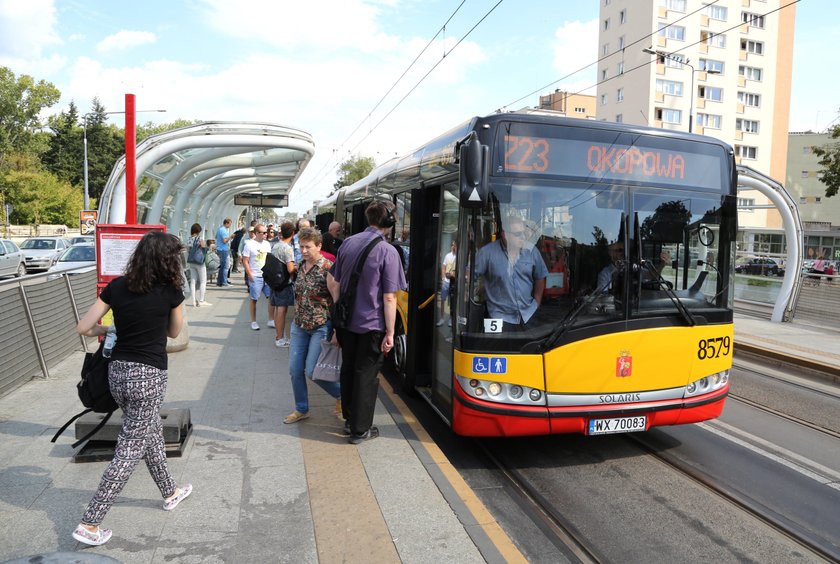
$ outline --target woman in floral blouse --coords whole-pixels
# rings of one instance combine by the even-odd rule
[[[294,423],[309,417],[307,376],[311,377],[321,350],[321,341],[329,339],[332,333],[329,312],[332,301],[326,282],[326,276],[333,263],[321,255],[322,235],[317,229],[303,228],[298,235],[303,261],[299,268],[294,288],[295,298],[295,314],[291,329],[290,359],[289,364],[295,402],[295,411],[284,419],[284,423]],[[336,413],[341,415],[340,392],[340,383],[316,380],[318,384],[336,400]]]

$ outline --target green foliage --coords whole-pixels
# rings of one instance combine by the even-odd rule
[[[351,185],[369,174],[375,167],[375,160],[371,157],[366,157],[352,156],[342,163],[339,168],[339,177],[337,181],[334,185],[334,189],[337,190],[343,187]]]
[[[160,124],[155,124],[151,122],[147,122],[144,124],[138,124],[136,128],[136,139],[138,144],[143,140],[150,136],[176,129],[200,123],[199,121],[193,121],[178,119],[170,123]]]
[[[13,224],[57,224],[72,225],[77,222],[82,205],[82,195],[80,191],[72,187],[68,182],[60,180],[50,172],[35,171],[31,170],[10,170],[0,178],[0,186],[5,194],[6,202],[12,204],[14,208],[10,219]]]
[[[826,185],[825,197],[831,197],[837,194],[840,189],[840,143],[834,142],[820,147],[813,147],[813,152],[820,158],[819,163],[823,168],[821,182]],[[840,125],[836,125],[829,130],[831,140],[840,138]]]
[[[37,81],[31,76],[25,75],[18,77],[7,67],[0,67],[0,170],[2,170],[6,155],[13,151],[33,151],[32,143],[35,133],[42,125],[39,116],[42,110],[55,104],[60,98],[60,91],[49,82]]]

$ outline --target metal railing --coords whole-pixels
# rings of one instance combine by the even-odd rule
[[[87,350],[85,339],[76,333],[75,328],[80,316],[96,301],[96,271],[89,268],[55,273],[42,273],[12,279],[0,280],[0,310],[4,328],[0,336],[0,395],[4,395],[13,389],[36,377],[49,378],[49,369],[75,350]]]

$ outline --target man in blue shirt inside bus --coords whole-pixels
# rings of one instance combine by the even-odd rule
[[[526,243],[526,234],[523,220],[516,216],[509,216],[499,239],[482,247],[477,253],[476,260],[475,274],[483,278],[489,318],[502,319],[505,323],[504,329],[519,328],[530,320],[540,304],[548,275],[548,270],[538,250],[532,245]]]

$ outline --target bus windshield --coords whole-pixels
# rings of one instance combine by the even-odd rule
[[[482,339],[496,339],[517,351],[526,342],[543,339],[565,323],[569,329],[641,318],[663,317],[681,319],[681,305],[693,315],[712,317],[726,312],[730,294],[725,282],[728,266],[722,263],[720,249],[731,244],[729,228],[721,228],[727,221],[728,196],[673,188],[526,178],[494,183],[490,200],[484,208],[465,214],[462,230],[467,240],[462,242],[469,291],[464,300],[466,335]]]

